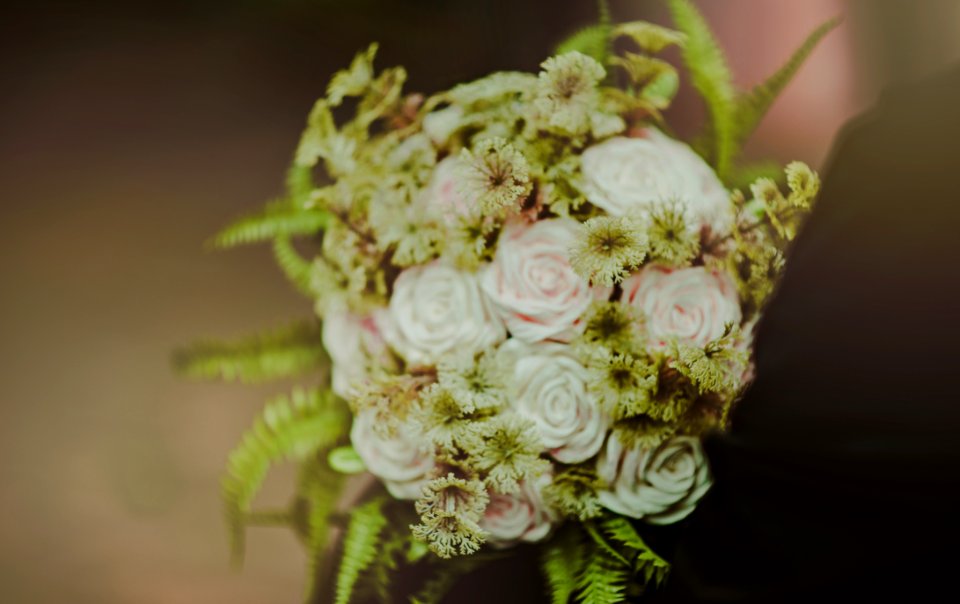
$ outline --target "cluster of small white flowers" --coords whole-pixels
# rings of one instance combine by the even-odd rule
[[[377,368],[429,371],[453,356],[493,354],[508,368],[506,388],[508,409],[534,423],[548,457],[557,464],[593,463],[604,486],[599,494],[600,504],[617,513],[655,523],[672,523],[688,514],[709,485],[709,473],[697,439],[678,435],[654,447],[628,446],[611,434],[612,419],[591,390],[590,376],[572,342],[583,332],[585,312],[596,301],[618,300],[637,311],[652,350],[664,350],[672,340],[701,347],[723,335],[727,325],[741,325],[740,301],[732,279],[721,271],[703,266],[672,267],[650,263],[636,270],[616,288],[594,286],[572,269],[570,255],[581,224],[573,218],[557,217],[535,220],[520,212],[508,220],[490,254],[476,270],[467,270],[443,258],[404,269],[394,281],[387,305],[363,317],[344,312],[325,316],[324,343],[333,361],[333,388],[348,400],[370,381]],[[714,234],[728,234],[734,225],[730,196],[710,168],[688,147],[651,128],[634,137],[613,137],[589,147],[580,156],[586,200],[609,215],[643,217],[661,200],[679,204],[688,224]],[[351,434],[352,444],[370,472],[381,479],[394,497],[414,500],[437,466],[427,442],[414,428],[376,431],[374,412],[358,412]],[[492,493],[482,525],[492,543],[501,546],[546,538],[558,517],[545,505],[541,490],[551,482],[551,472],[523,480],[519,493]],[[415,207],[451,227],[472,214],[457,182],[459,159],[451,156],[438,162]],[[435,144],[446,139],[457,116],[437,111],[423,126]]]

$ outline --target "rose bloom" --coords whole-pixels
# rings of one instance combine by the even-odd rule
[[[574,271],[569,262],[569,251],[578,236],[578,223],[571,219],[547,219],[528,225],[520,220],[507,224],[500,236],[494,261],[482,273],[481,284],[502,316],[512,336],[527,342],[547,340],[569,341],[582,329],[581,316],[594,298],[609,296],[609,288],[590,288],[589,284]]]
[[[377,314],[377,324],[390,346],[412,366],[433,365],[452,354],[474,354],[497,344],[507,336],[504,326],[478,285],[476,275],[436,262],[405,269],[396,280],[387,311]]]
[[[603,507],[622,515],[644,520],[652,524],[671,524],[684,518],[692,512],[700,498],[706,493],[711,483],[709,469],[698,438],[686,436],[673,437],[654,449],[636,447],[627,449],[613,433],[597,461],[597,475],[608,486],[598,492],[599,502]]]
[[[623,301],[636,307],[644,316],[646,329],[654,347],[664,348],[672,337],[683,343],[702,346],[722,336],[727,323],[739,325],[742,315],[735,284],[725,272],[698,266],[676,269],[658,265],[649,265],[623,282]]]
[[[587,390],[588,373],[567,344],[548,342],[527,344],[515,339],[511,339],[501,346],[499,352],[513,369],[510,385],[510,396],[515,412],[535,422],[542,441],[553,459],[565,463],[579,463],[592,457],[600,450],[610,422],[609,418],[602,410],[595,396]]]
[[[392,433],[387,433],[378,422],[376,410],[367,409],[361,411],[354,416],[350,437],[352,445],[364,463],[368,471],[383,482],[392,496],[399,499],[415,499],[420,496],[422,487],[429,479],[429,475],[434,466],[434,460],[423,447],[419,432],[401,423]]]
[[[733,225],[734,216],[729,194],[708,164],[688,146],[665,135],[655,128],[645,128],[638,138],[615,137],[588,148],[580,157],[586,197],[594,205],[615,216],[648,212],[655,204],[665,201],[675,201],[683,208],[688,219],[699,227],[708,227],[714,234],[723,235],[729,233]]]
[[[332,391],[343,399],[350,399],[356,396],[360,387],[368,381],[371,364],[390,368],[392,361],[387,346],[372,316],[361,316],[345,311],[329,311],[324,318],[322,330],[322,342],[332,361]]]
[[[470,206],[466,200],[460,192],[459,169],[460,160],[453,156],[448,156],[439,162],[435,167],[427,185],[421,192],[418,202],[422,209],[429,217],[441,220],[448,226],[454,226],[470,215]]]
[[[488,541],[493,547],[502,548],[512,546],[519,542],[537,542],[547,538],[557,520],[556,514],[543,502],[542,491],[552,480],[552,475],[547,472],[539,476],[525,480],[521,483],[519,492],[514,494],[490,493],[490,500],[479,526],[488,532]]]

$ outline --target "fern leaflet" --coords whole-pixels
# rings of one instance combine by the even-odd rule
[[[721,179],[725,179],[730,169],[736,149],[735,126],[735,103],[736,97],[731,74],[724,55],[703,16],[690,0],[667,0],[677,28],[687,36],[682,51],[684,63],[690,73],[692,83],[705,101],[710,121],[709,130],[712,134],[712,143],[709,157]]]
[[[188,377],[199,379],[217,379],[255,383],[296,375],[324,365],[326,360],[326,354],[322,346],[320,325],[315,322],[303,321],[273,332],[249,337],[231,342],[215,341],[202,341],[176,351],[173,357],[173,365],[177,372]]]
[[[230,454],[221,487],[226,519],[231,533],[233,558],[238,565],[243,558],[244,529],[251,502],[258,491],[271,465],[285,459],[302,460],[319,449],[333,444],[345,433],[349,420],[349,411],[328,391],[295,389],[289,396],[281,396],[268,403],[261,416],[245,434],[240,443]]]
[[[377,556],[381,533],[387,524],[387,520],[383,513],[384,498],[376,498],[354,509],[350,515],[350,520],[344,540],[343,552],[336,582],[335,604],[349,604],[356,584],[362,572],[367,569]]]
[[[586,604],[614,604],[624,601],[624,593],[630,572],[629,568],[613,557],[604,549],[597,546],[592,549],[585,566],[578,579],[577,585],[578,589],[577,601]]]
[[[541,568],[550,592],[552,604],[567,604],[577,587],[576,578],[584,567],[586,549],[578,529],[572,525],[568,525],[562,532],[541,547]]]
[[[224,228],[210,240],[209,246],[222,249],[269,240],[278,236],[315,235],[329,224],[330,216],[326,211],[296,205],[289,200],[282,199],[269,203],[261,212],[241,218]]]
[[[276,262],[285,276],[299,292],[311,298],[315,297],[316,293],[311,286],[311,264],[301,256],[287,236],[279,236],[274,241],[273,249]]]

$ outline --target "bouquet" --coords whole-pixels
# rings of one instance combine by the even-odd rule
[[[220,247],[272,240],[278,264],[294,285],[314,301],[317,317],[265,336],[232,343],[202,343],[182,350],[176,362],[189,375],[258,381],[314,371],[311,383],[271,402],[229,459],[223,490],[227,518],[239,556],[245,525],[285,523],[301,534],[310,556],[308,597],[346,602],[397,598],[391,583],[407,566],[426,570],[426,578],[409,593],[415,602],[437,601],[457,576],[526,542],[540,549],[546,589],[553,601],[616,602],[664,579],[670,564],[644,541],[644,526],[672,524],[688,516],[711,484],[699,436],[725,426],[729,409],[751,377],[751,332],[784,264],[784,251],[818,191],[818,176],[801,162],[777,170],[737,163],[737,149],[833,21],[818,29],[779,72],[751,91],[737,92],[711,33],[690,0],[670,0],[676,30],[644,22],[611,24],[608,16],[564,42],[538,73],[500,72],[428,97],[403,93],[404,68],[374,69],[375,44],[357,55],[348,68],[335,74],[309,116],[282,199],[224,229],[213,241]],[[678,89],[679,73],[660,53],[678,46],[694,87],[703,97],[710,122],[691,147],[673,137],[662,115]],[[287,459],[299,464],[300,478],[289,510],[254,510],[252,502],[270,466]]]

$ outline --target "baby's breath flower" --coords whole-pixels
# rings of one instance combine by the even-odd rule
[[[592,58],[578,52],[574,51],[547,59],[541,66],[537,87],[537,93],[534,104],[545,129],[572,136],[577,136],[589,133],[591,126],[591,115],[597,108],[598,100],[597,85],[605,77],[606,73],[602,65]]]
[[[673,266],[685,265],[699,254],[700,248],[700,239],[698,229],[692,228],[688,223],[681,204],[673,202],[660,203],[650,212],[648,232],[651,258],[665,264]]]
[[[650,405],[651,400],[656,393],[658,377],[656,364],[644,356],[635,356],[626,352],[614,352],[601,348],[590,362],[589,369],[591,376],[591,387],[615,419],[631,417],[644,413]]]
[[[464,193],[465,198],[476,203],[482,215],[489,216],[500,215],[505,208],[519,206],[519,202],[528,195],[531,189],[528,163],[522,154],[504,139],[499,137],[484,138],[475,145],[474,151],[463,149],[460,156]]]
[[[482,426],[482,442],[470,452],[473,464],[479,470],[487,473],[486,479],[488,486],[500,493],[514,493],[519,491],[519,482],[529,476],[536,476],[549,469],[549,462],[540,458],[543,446],[533,422],[515,414],[503,414],[493,418]]]
[[[588,220],[582,226],[579,238],[570,253],[571,264],[576,272],[596,285],[612,285],[621,281],[628,275],[630,270],[637,267],[643,262],[648,250],[648,242],[646,236],[634,221],[625,217],[599,216]]]
[[[583,521],[600,516],[602,511],[597,495],[597,490],[601,486],[594,470],[578,466],[573,466],[556,474],[552,482],[543,489],[543,495],[546,503],[566,517],[575,518]]]
[[[654,449],[676,433],[677,427],[675,423],[660,421],[644,415],[634,417],[621,420],[614,424],[611,434],[611,438],[618,438],[625,448],[632,449]]]
[[[417,501],[415,507],[417,512],[421,517],[421,524],[411,526],[414,537],[427,543],[432,551],[442,558],[449,558],[457,554],[464,555],[476,552],[486,537],[485,531],[478,525],[489,501],[489,496],[482,481],[459,478],[451,472],[445,476],[436,478],[424,485],[421,498]]]
[[[585,328],[581,338],[584,343],[601,345],[607,349],[626,351],[635,350],[639,342],[638,334],[643,320],[632,306],[616,302],[602,301],[593,302],[583,318]]]
[[[811,203],[818,193],[820,186],[820,180],[818,175],[809,166],[802,162],[792,162],[786,166],[785,170],[788,186],[790,190],[789,202],[796,207],[809,208]]]
[[[484,354],[477,359],[472,356],[462,356],[446,360],[439,365],[439,383],[455,397],[465,412],[470,413],[497,410],[506,403],[505,395],[504,372],[494,355]]]

